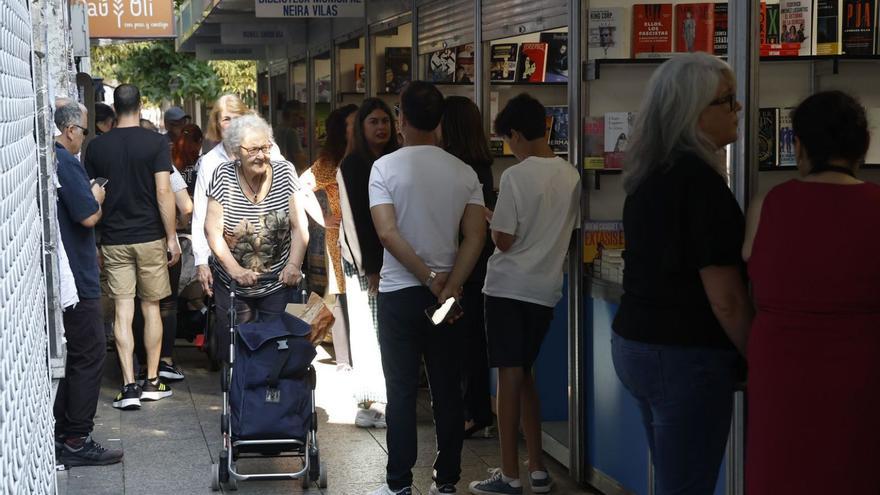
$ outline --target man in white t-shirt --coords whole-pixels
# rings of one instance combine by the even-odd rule
[[[527,443],[532,493],[548,493],[553,484],[542,460],[539,400],[531,370],[553,317],[553,310],[562,295],[563,266],[573,231],[579,223],[581,185],[578,172],[571,164],[555,156],[546,136],[545,109],[541,103],[525,93],[510,100],[494,121],[496,133],[504,138],[520,162],[502,173],[497,203],[489,225],[497,249],[488,263],[484,288],[486,328],[490,366],[499,368],[498,399],[498,428],[503,465],[488,480],[470,483],[470,492],[477,494],[521,494],[517,447],[520,419]]]
[[[417,458],[416,403],[420,365],[424,357],[432,396],[438,455],[434,464],[435,478],[429,494],[452,494],[459,479],[464,420],[460,385],[463,330],[450,318],[434,327],[425,310],[452,297],[458,298],[462,287],[477,261],[485,241],[485,212],[481,186],[473,169],[457,158],[436,146],[434,132],[443,117],[443,95],[430,83],[415,81],[407,86],[400,98],[401,110],[400,132],[404,137],[405,147],[377,160],[372,167],[369,188],[371,212],[376,230],[385,249],[378,298],[379,339],[388,398],[386,410],[388,455],[386,484],[373,493],[411,495],[412,470]]]

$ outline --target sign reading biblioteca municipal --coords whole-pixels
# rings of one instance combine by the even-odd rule
[[[324,18],[365,17],[365,0],[255,0],[255,16],[267,18]]]
[[[175,37],[172,0],[85,0],[89,19],[89,37],[94,38],[108,38],[127,39]]]

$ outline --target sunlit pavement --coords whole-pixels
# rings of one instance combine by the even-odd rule
[[[176,356],[186,375],[186,380],[172,384],[174,396],[157,402],[144,402],[140,411],[117,411],[110,405],[121,384],[115,353],[109,353],[93,438],[108,448],[122,448],[126,454],[122,464],[100,467],[79,467],[58,473],[59,494],[65,495],[171,494],[176,495],[213,493],[210,487],[210,465],[217,460],[221,444],[219,421],[221,407],[218,373],[208,371],[205,355],[193,347],[177,347]],[[325,349],[319,347],[315,364],[318,372],[317,403],[320,420],[318,435],[322,463],[328,468],[329,487],[320,491],[315,485],[305,492],[299,481],[256,481],[238,483],[238,492],[257,494],[311,493],[364,495],[383,484],[387,456],[384,430],[366,430],[353,426],[356,406],[349,387],[350,375],[336,371],[336,365]],[[460,494],[465,494],[470,481],[487,478],[487,468],[497,467],[500,462],[497,439],[472,439],[466,441],[462,454],[462,479],[458,486]],[[415,493],[426,494],[431,484],[431,467],[435,454],[434,434],[427,392],[423,391],[419,407],[419,457],[415,469]],[[239,467],[245,471],[281,471],[299,467],[299,461],[288,459],[260,459],[240,462]],[[562,467],[548,458],[547,462],[556,481],[554,493],[576,495],[594,493],[577,487],[566,478]]]

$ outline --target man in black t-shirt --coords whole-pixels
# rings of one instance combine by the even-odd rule
[[[108,178],[102,221],[98,224],[108,293],[115,303],[114,333],[124,382],[122,389],[113,402],[113,406],[120,409],[139,409],[141,400],[158,400],[172,395],[170,388],[157,377],[163,328],[160,313],[159,301],[171,293],[167,267],[179,262],[180,250],[176,235],[175,202],[170,182],[171,164],[170,150],[165,137],[140,127],[140,94],[137,87],[123,83],[113,92],[118,122],[117,127],[91,142],[85,155],[85,165],[90,177]],[[133,366],[133,347],[132,324],[135,294],[139,297],[144,318],[144,338],[147,351],[147,379],[141,388],[135,381]]]

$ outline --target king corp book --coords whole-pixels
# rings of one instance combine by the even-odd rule
[[[713,53],[714,49],[714,15],[715,9],[713,3],[695,3],[693,4],[679,4],[675,6],[675,44],[676,52],[686,52],[690,53],[698,51]]]
[[[875,51],[876,34],[877,0],[843,0],[842,53],[849,55],[872,55]]]
[[[607,7],[605,8],[594,8],[589,11],[588,39],[589,59],[619,59],[630,58],[630,40],[629,31],[630,19],[626,8],[618,7]]]
[[[780,0],[780,34],[782,43],[800,43],[799,55],[804,56],[810,56],[813,42],[812,37],[812,32],[813,0]]]
[[[633,6],[633,58],[663,58],[671,56],[673,51],[673,11],[672,4],[637,4]]]

